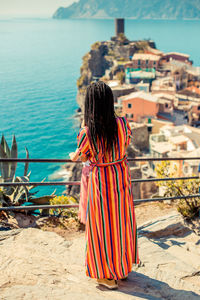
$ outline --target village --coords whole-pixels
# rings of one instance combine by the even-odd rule
[[[106,71],[104,77],[98,78],[104,81],[113,89],[115,104],[115,108],[117,115],[126,116],[131,126],[133,134],[132,139],[133,158],[139,156],[157,158],[178,157],[176,158],[195,157],[200,156],[200,113],[200,67],[195,67],[188,54],[174,52],[164,53],[154,47],[154,42],[148,41],[148,45],[141,41],[139,51],[132,51],[134,55],[122,55],[114,60],[114,67]],[[155,168],[155,164],[150,162],[143,162],[131,167],[131,173],[134,178],[141,178],[156,177]],[[176,164],[178,176],[188,176],[197,175],[199,162],[192,160],[187,161],[179,160],[180,161],[171,163],[173,169]],[[135,42],[127,42],[124,32],[124,19],[116,19],[116,36],[111,39],[116,43],[123,44],[125,49],[129,43],[129,54],[131,53],[130,48],[134,48]],[[152,196],[152,186],[148,194],[142,195],[140,191],[145,189],[135,189],[135,198]],[[160,190],[159,194],[163,194]]]

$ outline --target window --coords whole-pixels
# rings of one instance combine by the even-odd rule
[[[168,103],[165,103],[165,107],[168,108]]]
[[[148,65],[148,60],[146,60],[146,65]]]
[[[200,110],[200,106],[199,105],[197,109]]]
[[[156,61],[153,62],[154,66],[156,65]]]
[[[133,116],[135,115],[131,114],[126,114],[126,118],[129,119],[133,119]]]
[[[142,61],[138,60],[138,66],[140,66],[141,62]]]
[[[131,108],[132,106],[132,104],[130,103],[128,103],[128,108]]]

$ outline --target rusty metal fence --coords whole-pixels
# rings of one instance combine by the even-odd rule
[[[64,185],[67,186],[80,185],[80,181],[76,181],[58,182],[52,181],[50,182],[6,182],[0,183],[0,187],[3,186],[35,186],[33,187],[40,186],[60,186]],[[17,211],[21,210],[26,211],[38,209],[43,209],[60,208],[65,209],[78,207],[78,204],[72,205],[67,205],[61,204],[63,205],[38,205],[22,206],[18,206],[0,207],[0,211]],[[16,162],[23,163],[29,162],[30,163],[81,163],[81,161],[73,162],[68,159],[19,159],[11,158],[7,159],[1,158],[0,163]],[[198,179],[198,176],[189,176],[187,177],[181,177],[161,178],[131,179],[131,183],[151,182],[166,181],[187,180],[191,180]],[[134,199],[134,203],[152,202],[170,200],[185,199],[196,198],[200,197],[200,194],[194,194],[192,195],[181,196],[171,197],[147,198],[143,199]],[[126,159],[130,162],[157,161],[176,161],[195,160],[199,160],[200,162],[200,157],[195,157],[173,158],[145,158],[141,157],[141,158],[132,158]]]

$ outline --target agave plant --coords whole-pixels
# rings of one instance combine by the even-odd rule
[[[33,192],[29,192],[36,186],[30,185],[32,186],[25,186],[9,186],[1,187],[0,196],[0,206],[12,206],[21,205],[26,202],[31,202],[31,203],[40,205],[43,204],[48,204],[51,199],[55,197],[54,192],[53,195],[36,198],[32,197],[39,191]],[[13,182],[13,183],[18,182],[26,183],[30,181],[30,176],[31,172],[28,173],[28,166],[29,166],[28,162],[25,163],[24,172],[23,176],[16,176],[17,162],[0,162],[0,183]],[[0,146],[0,158],[17,158],[18,156],[17,144],[15,136],[13,136],[12,145],[10,149],[3,135],[2,136]],[[26,152],[26,158],[29,159],[29,153],[27,148],[25,148]]]

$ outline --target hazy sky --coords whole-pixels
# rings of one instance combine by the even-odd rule
[[[76,2],[79,0],[0,0],[0,17],[5,16],[14,16],[12,17],[23,16],[52,16],[52,15],[58,7],[62,6],[66,7],[72,3],[76,1]]]

